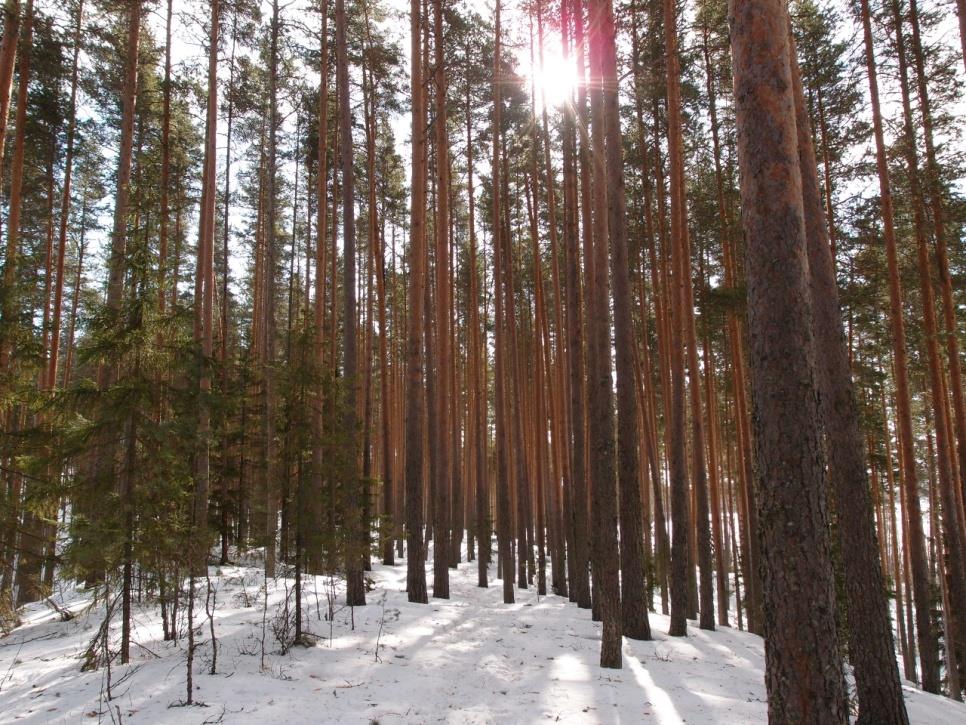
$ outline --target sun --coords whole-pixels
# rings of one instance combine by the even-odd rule
[[[545,106],[549,108],[559,108],[572,99],[573,95],[578,83],[576,65],[573,58],[565,58],[562,53],[559,44],[550,43],[544,49],[543,62],[541,66],[539,58],[535,59],[535,64],[529,69],[535,89],[537,107],[541,109]]]

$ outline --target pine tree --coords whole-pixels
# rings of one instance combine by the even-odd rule
[[[426,160],[427,133],[422,61],[422,18],[420,0],[411,0],[410,21],[411,27],[412,149],[412,182],[409,257],[410,298],[406,348],[406,405],[407,409],[405,443],[405,493],[407,550],[407,587],[409,602],[428,603],[424,568],[425,554],[423,540],[423,419],[424,415],[423,376],[423,315],[418,302],[424,294],[427,270],[425,266]]]
[[[747,242],[748,303],[759,506],[759,533],[762,555],[766,677],[770,721],[847,722],[842,665],[835,645],[834,598],[823,465],[819,435],[802,190],[789,59],[788,20],[783,4],[769,0],[748,0],[731,4],[730,16],[739,166],[741,172],[742,220]],[[797,431],[793,438],[781,433],[790,427]]]

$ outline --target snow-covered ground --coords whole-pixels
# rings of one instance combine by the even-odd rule
[[[306,625],[319,639],[310,647],[297,646],[281,655],[271,625],[292,581],[270,582],[265,631],[266,654],[262,668],[263,578],[258,567],[211,567],[216,597],[217,674],[210,675],[211,650],[202,581],[196,613],[198,643],[194,672],[196,706],[185,707],[185,641],[163,642],[160,614],[153,606],[136,607],[131,665],[111,667],[113,700],[105,700],[106,669],[81,673],[82,657],[103,618],[103,604],[67,621],[45,604],[30,605],[23,613],[24,624],[0,641],[0,722],[243,723],[501,723],[758,723],[767,721],[761,639],[729,628],[707,633],[692,627],[687,638],[667,638],[668,618],[652,614],[653,642],[625,641],[623,670],[598,668],[599,628],[585,611],[561,598],[517,590],[517,604],[503,605],[499,580],[486,589],[477,589],[475,562],[451,572],[451,599],[420,606],[406,602],[404,562],[394,567],[374,566],[368,606],[351,610],[341,607],[342,589],[338,589],[334,622],[325,621],[327,579],[307,583]],[[966,706],[908,688],[906,694],[912,723],[937,725],[966,723]],[[73,611],[83,611],[84,597],[69,592],[63,599]]]

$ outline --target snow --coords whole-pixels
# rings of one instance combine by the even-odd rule
[[[762,640],[727,627],[708,633],[691,626],[687,638],[667,638],[668,617],[651,614],[653,642],[625,641],[623,670],[599,669],[599,627],[585,611],[557,596],[537,596],[535,589],[517,591],[517,604],[503,605],[499,579],[487,589],[476,588],[476,562],[451,570],[451,599],[410,605],[405,594],[406,567],[404,561],[392,568],[374,564],[367,607],[345,609],[341,584],[321,576],[306,583],[306,625],[319,639],[310,647],[295,646],[282,655],[272,634],[272,620],[293,586],[291,580],[270,581],[265,640],[266,654],[262,670],[263,575],[257,566],[210,567],[217,598],[215,625],[218,644],[217,674],[209,675],[211,652],[202,581],[196,608],[195,699],[204,705],[184,707],[186,638],[176,643],[162,641],[160,612],[147,603],[134,609],[132,664],[111,666],[113,700],[103,698],[107,671],[81,672],[81,658],[103,618],[103,604],[87,608],[89,594],[73,589],[59,595],[60,604],[78,615],[66,622],[49,606],[39,602],[23,610],[24,624],[0,641],[0,722],[60,723],[93,721],[137,723],[364,723],[660,723],[757,723],[766,721]],[[966,706],[905,687],[911,722],[932,725],[966,723]],[[327,584],[336,586],[333,622],[325,621]],[[119,619],[111,633],[116,647]]]

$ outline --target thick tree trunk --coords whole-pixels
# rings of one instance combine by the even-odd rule
[[[759,500],[759,537],[761,541],[767,690],[770,722],[845,723],[848,718],[842,664],[836,643],[834,591],[822,451],[813,368],[814,363],[803,203],[785,6],[778,0],[733,0],[729,8],[743,223],[747,244],[748,301]]]
[[[810,124],[792,34],[789,26],[789,62],[795,99],[796,121],[812,311],[819,407],[826,441],[830,487],[837,516],[836,530],[843,562],[848,614],[848,646],[856,680],[860,723],[908,723],[900,682],[880,560],[865,456],[840,309],[834,264],[823,210]]]

